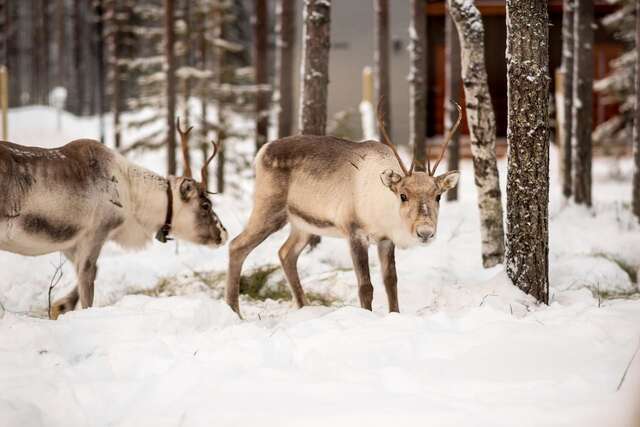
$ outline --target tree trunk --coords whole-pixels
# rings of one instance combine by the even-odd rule
[[[456,120],[457,110],[449,100],[453,100],[460,105],[461,65],[460,46],[454,22],[450,16],[445,15],[445,93],[444,100],[445,122],[444,124],[446,129],[451,129]],[[452,137],[448,147],[448,170],[458,170],[460,157],[460,143],[459,132],[456,132]],[[446,192],[447,200],[453,201],[458,199],[458,185]]]
[[[467,121],[469,126],[474,168],[474,177],[477,191],[481,225],[482,253],[483,267],[492,267],[502,262],[504,255],[504,237],[501,195],[495,150],[496,128],[494,111],[492,107],[484,58],[485,54],[484,43],[484,29],[479,11],[473,5],[457,0],[448,0],[449,10],[457,28],[461,47],[462,78],[465,92]]]
[[[103,0],[94,0],[94,12],[96,21],[94,30],[95,44],[95,57],[97,72],[97,109],[99,117],[100,127],[100,139],[103,144],[105,141],[105,125],[104,120],[105,98],[105,80],[104,54],[103,31],[103,21],[104,17],[103,10]]]
[[[389,7],[388,0],[374,0],[375,14],[375,87],[377,97],[383,117],[383,121],[385,128],[392,139],[391,108],[391,101],[389,71],[389,46],[390,42],[389,27]]]
[[[40,75],[42,91],[42,104],[48,104],[48,96],[51,90],[50,71],[51,68],[50,63],[50,19],[51,15],[50,4],[50,0],[42,0],[41,10],[42,28],[41,26],[42,31],[40,43],[40,58],[41,64],[40,68],[41,72]]]
[[[184,39],[183,43],[186,48],[183,59],[183,65],[190,68],[193,67],[191,43],[192,33],[192,18],[190,1],[184,1],[182,10],[184,25]],[[191,77],[186,76],[182,82],[183,101],[182,105],[181,124],[184,128],[188,128],[191,122],[190,107],[190,102],[192,87]],[[186,164],[191,164],[191,153],[189,148],[183,154],[182,162],[183,164],[183,176],[186,169]]]
[[[562,152],[561,160],[562,186],[564,196],[568,198],[572,193],[572,117],[573,95],[573,81],[574,65],[573,61],[574,49],[573,37],[574,11],[574,4],[575,0],[563,0],[563,20],[562,39],[563,43],[562,54],[563,90],[563,94],[564,114],[562,128],[562,141],[560,141],[560,145]]]
[[[548,24],[547,2],[542,0],[507,0],[507,59],[508,101],[508,141],[509,147],[507,189],[507,219],[506,272],[515,285],[541,302],[548,303],[548,213],[549,191],[549,133],[548,96],[550,79],[548,69]]]
[[[0,65],[7,65],[9,61],[8,60],[8,41],[10,34],[12,30],[11,25],[11,21],[8,0],[0,0],[0,24],[1,22],[0,31]]]
[[[329,79],[328,72],[329,68],[330,34],[331,0],[305,0],[303,18],[303,37],[301,97],[299,120],[299,127],[302,134],[321,135],[326,134],[327,112],[327,96]]]
[[[74,88],[76,109],[76,113],[82,115],[85,111],[86,102],[85,97],[85,86],[86,70],[84,66],[86,62],[84,56],[83,47],[85,40],[83,32],[83,24],[85,19],[83,3],[87,0],[74,0],[74,16],[73,20],[74,46]]]
[[[56,85],[58,86],[65,87],[65,79],[66,59],[67,51],[65,48],[65,0],[58,0],[56,3],[56,21],[57,29],[56,27],[57,62]]]
[[[593,76],[593,45],[594,37],[592,25],[594,19],[593,0],[576,0],[574,16],[574,68],[572,117],[572,143],[575,148],[573,163],[574,169],[574,198],[576,203],[591,206],[592,200],[591,180],[592,152],[592,98]]]
[[[634,127],[633,136],[634,158],[634,170],[632,188],[632,208],[633,212],[640,222],[640,0],[636,0],[636,47],[635,82],[635,104]]]
[[[411,25],[409,30],[410,36],[410,56],[411,66],[409,75],[410,89],[410,143],[413,148],[413,158],[417,168],[424,171],[428,161],[426,149],[426,85],[427,77],[426,54],[426,27],[425,0],[411,0]]]
[[[296,31],[296,0],[279,0],[277,8],[277,22],[276,27],[277,39],[276,64],[276,73],[278,81],[278,88],[276,100],[278,104],[278,138],[280,138],[291,135],[293,131],[294,98],[293,87],[293,77],[295,74],[294,52]]]
[[[255,77],[256,85],[264,85],[268,84],[267,53],[268,55],[268,16],[267,4],[266,0],[254,0],[255,15],[253,20],[254,26],[254,47]],[[256,153],[263,144],[267,142],[268,135],[269,113],[269,97],[267,92],[259,89],[256,93]]]
[[[167,65],[166,71],[167,121],[167,147],[168,151],[167,158],[167,173],[173,176],[176,172],[176,155],[175,122],[176,94],[175,67],[175,40],[174,17],[175,9],[174,0],[165,0],[165,53]]]
[[[109,43],[109,55],[111,95],[111,109],[113,113],[114,146],[119,149],[121,145],[121,125],[120,121],[122,102],[122,86],[119,61],[121,53],[121,40],[120,42],[121,30],[119,20],[119,10],[116,0],[111,0],[108,4],[109,10],[109,14],[111,21]]]
[[[6,42],[6,64],[8,68],[10,81],[9,88],[9,105],[14,107],[21,105],[20,99],[20,95],[22,91],[22,76],[20,71],[21,55],[19,47],[19,36],[22,25],[20,17],[20,11],[21,5],[10,1],[5,0],[5,16],[6,34],[5,38]]]
[[[225,141],[227,124],[225,106],[222,100],[218,98],[217,105],[217,138],[220,148],[217,157],[217,167],[216,171],[217,177],[217,193],[224,193],[226,185],[225,175],[226,153],[226,145]],[[223,47],[218,46],[215,50],[214,65],[215,80],[218,85],[223,84],[225,80],[224,76],[225,56],[225,51]],[[225,39],[226,34],[226,30],[223,12],[217,8],[214,13],[214,39]]]
[[[205,163],[208,157],[208,132],[209,128],[208,115],[208,102],[209,97],[207,87],[208,81],[206,81],[201,85],[200,94],[201,137],[200,146],[203,156],[203,164]],[[207,67],[207,51],[209,47],[206,39],[207,33],[206,26],[209,24],[206,18],[206,14],[202,14],[201,21],[197,37],[198,37],[199,57],[200,69],[205,70]],[[208,189],[208,181],[206,184]]]
[[[31,79],[30,102],[34,104],[38,104],[42,102],[43,98],[42,92],[42,81],[40,78],[42,73],[41,68],[41,59],[40,55],[41,51],[42,19],[41,12],[41,4],[39,0],[32,0],[31,17]]]

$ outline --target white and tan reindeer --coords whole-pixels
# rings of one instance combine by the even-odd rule
[[[417,171],[415,161],[410,170],[406,168],[382,125],[379,112],[378,117],[384,143],[374,141],[354,142],[330,136],[297,135],[276,140],[263,146],[256,156],[254,205],[245,230],[230,242],[226,301],[239,314],[239,282],[243,263],[250,252],[270,235],[288,223],[291,227],[290,235],[279,251],[279,257],[296,305],[301,307],[307,304],[297,270],[297,259],[314,235],[342,237],[348,240],[359,289],[359,299],[362,307],[371,310],[373,294],[368,261],[368,245],[376,242],[390,311],[399,312],[395,263],[395,247],[405,248],[430,242],[436,235],[440,196],[456,185],[460,174],[454,170],[435,177],[435,173],[450,140],[460,122],[460,107],[458,120],[446,138],[439,157],[432,169],[430,164],[424,165],[427,172]]]
[[[105,242],[111,240],[126,248],[141,249],[154,237],[163,242],[167,242],[169,234],[181,239],[213,247],[223,245],[227,238],[227,233],[214,211],[206,188],[208,164],[216,154],[218,146],[214,143],[213,153],[202,168],[202,179],[200,183],[192,179],[190,166],[185,164],[185,175],[165,178],[130,162],[118,153],[93,140],[79,139],[55,149],[27,147],[0,140],[0,250],[28,256],[35,256],[61,251],[74,265],[77,276],[77,286],[66,296],[53,305],[51,312],[53,318],[74,309],[79,299],[83,309],[92,306],[98,257]],[[184,151],[190,129],[183,131],[177,123]]]

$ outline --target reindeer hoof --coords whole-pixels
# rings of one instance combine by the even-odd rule
[[[53,320],[57,320],[57,319],[60,315],[73,310],[75,308],[68,302],[59,302],[54,304],[51,308],[50,314],[50,318]]]

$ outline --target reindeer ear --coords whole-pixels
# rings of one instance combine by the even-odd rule
[[[453,170],[455,171],[449,171],[443,174],[436,177],[436,182],[442,193],[443,193],[453,188],[457,185],[460,175],[459,171]]]
[[[188,178],[184,178],[180,185],[180,196],[184,201],[188,200],[195,195],[196,191],[196,182],[192,179]]]
[[[381,173],[380,177],[382,184],[394,191],[396,191],[396,185],[401,181],[402,177],[401,175],[391,169],[387,169]]]

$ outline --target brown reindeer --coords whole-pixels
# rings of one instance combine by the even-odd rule
[[[279,251],[279,257],[297,308],[307,304],[297,270],[297,259],[314,235],[342,237],[348,240],[359,288],[359,299],[362,307],[371,310],[373,290],[370,279],[367,248],[370,243],[377,244],[390,311],[399,311],[394,251],[396,246],[403,248],[429,243],[436,235],[440,196],[456,185],[460,174],[454,170],[435,177],[436,171],[452,135],[460,124],[460,117],[446,138],[441,154],[433,167],[427,163],[425,172],[416,170],[415,162],[408,171],[390,141],[378,113],[384,143],[372,141],[354,142],[334,137],[302,135],[283,138],[266,144],[257,154],[255,164],[256,179],[255,184],[254,207],[244,231],[230,242],[228,277],[226,288],[226,301],[239,314],[239,282],[243,262],[250,252],[270,235],[288,223],[291,227],[290,235]]]
[[[81,139],[55,149],[27,147],[0,140],[0,250],[28,256],[35,256],[60,251],[74,264],[79,284],[70,293],[55,303],[52,309],[52,317],[74,309],[79,299],[83,309],[92,306],[98,257],[105,242],[111,239],[126,248],[143,248],[154,236],[165,243],[171,235],[196,243],[216,247],[226,243],[227,232],[213,211],[206,187],[207,166],[218,150],[215,143],[213,153],[202,169],[203,182],[198,183],[192,177],[187,162],[185,176],[165,178],[130,162],[118,153],[93,140]],[[182,145],[185,150],[190,129],[183,133],[178,122]]]

